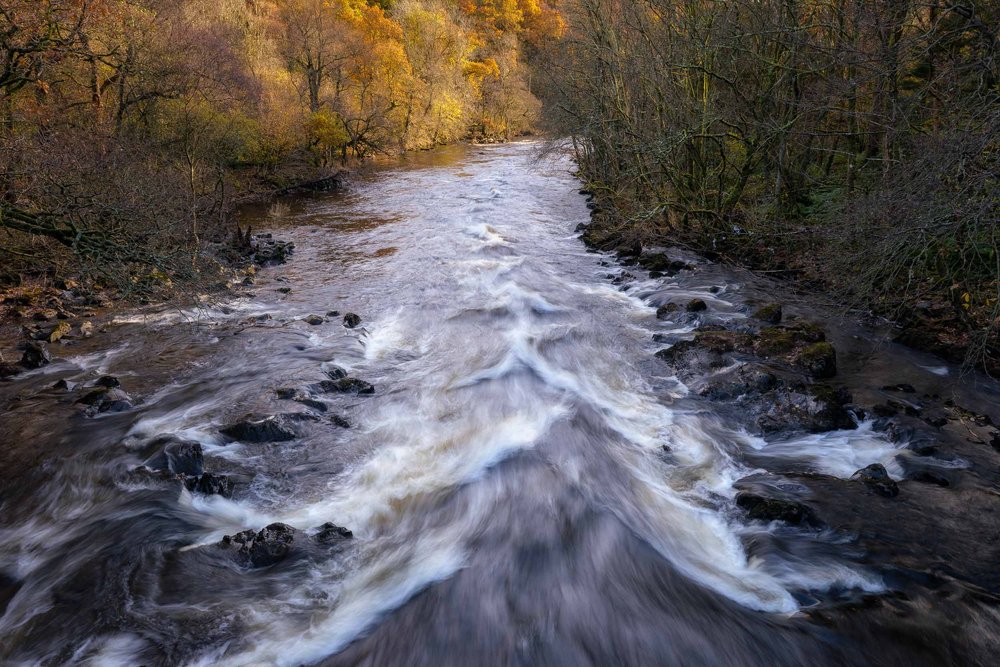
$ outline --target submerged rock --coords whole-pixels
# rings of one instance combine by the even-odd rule
[[[324,318],[318,315],[313,314],[306,317],[304,321],[308,324],[315,326],[321,325],[325,322]]]
[[[98,387],[80,398],[75,402],[88,406],[88,412],[92,414],[96,413],[121,412],[134,408],[134,401],[128,394],[119,388]]]
[[[762,521],[782,521],[794,525],[816,525],[820,523],[811,508],[799,502],[760,495],[749,492],[740,492],[736,498],[736,504],[747,511],[749,518]]]
[[[827,385],[798,385],[793,387],[779,387],[761,395],[760,400],[751,405],[752,412],[757,412],[756,423],[759,430],[764,433],[774,433],[789,430],[803,430],[816,433],[845,429],[856,429],[857,424],[846,407],[851,401],[851,395],[844,389],[835,389]]]
[[[0,379],[12,377],[22,372],[23,369],[19,366],[8,362],[0,362]]]
[[[317,541],[326,544],[335,543],[347,539],[353,538],[353,532],[345,527],[338,526],[330,522],[327,522],[320,526],[320,530],[316,536]]]
[[[231,536],[225,536],[220,544],[223,548],[234,549],[238,561],[249,567],[266,567],[277,563],[287,557],[298,532],[289,525],[281,523],[273,523],[259,531],[247,530]]]
[[[836,352],[833,346],[827,342],[818,342],[810,345],[801,351],[794,362],[801,367],[811,376],[818,379],[827,379],[835,376],[837,372]]]
[[[883,465],[879,463],[874,463],[857,471],[852,475],[851,479],[859,481],[865,484],[871,490],[880,495],[887,497],[894,497],[898,495],[899,491],[897,483],[891,479]]]
[[[670,315],[680,310],[680,306],[675,303],[667,303],[658,307],[656,313],[656,318],[661,320],[668,319]]]
[[[328,380],[322,381],[312,386],[317,390],[324,393],[345,393],[367,395],[374,394],[375,390],[374,386],[367,382],[356,378],[344,377],[336,380]]]
[[[764,306],[755,311],[751,316],[755,319],[769,324],[776,325],[782,321],[783,313],[782,306],[776,303],[772,303]]]
[[[355,328],[360,325],[362,320],[357,314],[348,312],[343,319],[343,325],[347,328]]]
[[[701,312],[707,310],[708,306],[704,300],[696,298],[689,301],[685,308],[689,312]]]
[[[274,415],[262,417],[248,415],[241,420],[220,429],[221,433],[235,440],[250,443],[280,442],[294,440],[299,435],[291,424],[288,415]]]
[[[155,470],[166,470],[175,474],[194,476],[201,475],[204,471],[204,458],[202,445],[195,441],[182,440],[173,436],[167,436],[156,439],[149,445],[160,449],[153,457],[146,461],[145,466]]]

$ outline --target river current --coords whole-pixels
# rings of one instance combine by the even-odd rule
[[[59,351],[54,363],[4,386],[5,487],[0,508],[0,576],[10,592],[0,622],[0,663],[14,665],[755,665],[864,664],[868,643],[898,640],[900,661],[913,659],[899,633],[837,632],[809,619],[808,609],[885,592],[891,585],[841,533],[750,522],[734,505],[734,482],[752,473],[764,456],[842,478],[875,461],[899,477],[895,444],[863,423],[858,429],[772,441],[749,434],[691,391],[654,357],[653,333],[682,335],[693,326],[656,320],[650,296],[705,300],[719,321],[748,317],[738,279],[716,269],[676,279],[641,277],[623,287],[608,279],[621,271],[607,256],[587,251],[574,229],[590,215],[567,156],[539,157],[539,143],[443,149],[358,179],[344,193],[291,199],[278,217],[253,219],[298,246],[291,263],[261,271],[254,284],[196,309],[150,309],[117,317],[104,334]],[[135,472],[151,455],[148,443],[167,434],[202,444],[206,468],[236,481],[232,498],[190,491]],[[354,532],[334,548],[309,546],[268,567],[247,567],[216,546],[224,536],[284,522],[306,543],[328,521]],[[132,410],[89,417],[51,385],[59,378],[85,384],[104,374],[114,374],[139,404]],[[243,414],[306,413],[293,440],[266,443],[236,443],[218,432]],[[308,387],[338,368],[375,386],[374,395],[319,394],[310,403],[282,400],[275,390]],[[363,320],[355,329],[340,323],[349,311]]]

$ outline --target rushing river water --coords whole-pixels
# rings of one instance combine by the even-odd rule
[[[753,665],[866,664],[869,652],[919,664],[904,630],[834,629],[812,621],[803,610],[886,592],[891,585],[841,534],[749,522],[734,506],[734,482],[752,472],[764,456],[841,477],[877,461],[899,476],[895,445],[868,427],[771,443],[748,434],[690,391],[654,357],[653,333],[682,333],[692,327],[656,321],[648,296],[666,291],[679,300],[702,297],[721,321],[747,317],[736,280],[715,269],[681,280],[640,280],[623,290],[605,278],[618,269],[582,245],[573,229],[589,215],[566,157],[538,158],[535,143],[441,150],[357,181],[345,194],[294,199],[284,219],[267,223],[298,245],[292,263],[260,273],[256,285],[199,312],[152,311],[119,317],[104,334],[60,351],[57,362],[0,388],[6,405],[0,577],[8,593],[0,625],[2,664],[165,665]],[[206,469],[235,479],[233,498],[196,493],[132,472],[152,455],[149,442],[166,434],[202,443]],[[245,567],[216,545],[223,537],[277,522],[300,529],[292,555],[268,567]],[[48,388],[59,378],[85,383],[110,372],[140,401],[135,409],[85,419],[66,392]],[[218,432],[243,414],[309,413],[292,441],[235,443]],[[308,387],[336,367],[375,385],[374,395],[318,395],[303,403],[277,398],[276,389]],[[326,521],[351,529],[354,538],[323,546],[312,538]],[[359,313],[361,326],[347,329],[330,311]],[[328,319],[315,327],[302,320],[313,313]]]

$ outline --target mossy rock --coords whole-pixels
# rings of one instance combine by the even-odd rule
[[[795,363],[802,368],[812,377],[821,379],[834,377],[837,373],[836,352],[834,346],[827,342],[818,342],[810,345],[799,353]]]
[[[799,342],[794,330],[781,327],[769,327],[762,330],[758,335],[754,345],[755,351],[759,354],[765,357],[779,356],[792,353]]]
[[[696,333],[695,343],[699,346],[713,352],[722,353],[737,351],[744,351],[751,348],[753,343],[753,338],[748,334],[730,331],[700,331]]]
[[[751,315],[754,319],[774,325],[779,324],[782,319],[783,313],[781,304],[773,303],[764,306],[760,308]]]

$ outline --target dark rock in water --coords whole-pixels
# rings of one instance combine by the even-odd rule
[[[232,536],[225,536],[220,544],[224,548],[235,549],[237,559],[245,565],[252,567],[266,567],[282,561],[289,554],[297,532],[294,528],[282,523],[273,523],[257,532],[250,530],[243,531]]]
[[[351,539],[353,535],[352,531],[345,527],[338,526],[330,522],[327,522],[320,526],[320,530],[316,536],[317,541],[325,544],[334,543],[347,539]]]
[[[330,421],[335,425],[341,428],[350,428],[350,424],[347,420],[339,416],[336,415],[332,416]]]
[[[704,300],[698,298],[690,300],[686,306],[686,310],[689,312],[701,312],[707,310],[707,305]]]
[[[23,367],[30,369],[36,369],[48,364],[51,362],[51,357],[47,349],[43,344],[36,342],[31,342],[26,345],[20,362]]]
[[[185,480],[184,484],[190,491],[206,495],[218,495],[228,498],[232,497],[234,489],[234,484],[231,478],[225,476],[212,473],[204,473],[195,477],[190,477]]]
[[[267,266],[285,263],[293,252],[295,247],[294,243],[273,240],[270,236],[259,235],[253,239],[253,244],[254,251],[252,256],[254,262],[261,266]]]
[[[373,385],[365,381],[359,379],[346,377],[336,380],[323,381],[314,386],[318,387],[321,392],[328,393],[373,394],[375,390]]]
[[[894,497],[898,495],[899,491],[897,483],[890,478],[884,466],[878,463],[874,463],[866,467],[855,472],[850,478],[864,483],[871,490],[880,495],[887,497]]]
[[[340,316],[340,312],[336,310],[331,310],[326,313],[326,316],[331,318]]]
[[[783,315],[782,306],[776,303],[771,303],[760,308],[752,314],[753,318],[769,324],[775,325],[780,323]]]
[[[907,383],[902,383],[894,385],[887,385],[880,388],[884,391],[889,391],[907,393],[915,393],[915,388],[911,385]]]
[[[261,417],[256,417],[249,415],[243,419],[219,430],[223,435],[242,442],[255,443],[290,441],[297,437],[297,433],[288,422],[290,421],[286,415],[276,415]]]
[[[307,397],[298,397],[294,399],[296,402],[306,406],[319,412],[325,412],[328,410],[328,406],[323,402]]]
[[[158,448],[159,452],[144,464],[148,467],[155,470],[166,470],[175,474],[194,476],[202,475],[204,468],[203,448],[199,442],[183,440],[172,436],[157,438],[149,446]]]
[[[339,380],[347,377],[347,371],[339,366],[331,366],[326,369],[326,374],[330,379],[335,380]]]
[[[100,376],[94,383],[95,386],[109,388],[117,388],[121,386],[121,384],[118,378],[110,375]]]
[[[292,289],[288,287],[281,287],[276,290],[277,292],[284,294],[290,294],[292,291]]]
[[[635,275],[627,271],[623,271],[616,275],[610,273],[607,277],[613,284],[620,285],[637,280]]]
[[[641,243],[637,241],[634,241],[629,243],[623,243],[617,247],[617,257],[621,260],[627,262],[633,262],[641,255],[642,251]]]
[[[774,433],[789,430],[802,430],[817,433],[843,429],[847,430],[856,428],[857,424],[845,406],[851,402],[851,395],[842,389],[835,389],[827,385],[812,385],[787,388],[781,387],[761,395],[759,401],[748,405],[752,412],[757,412],[756,422],[759,429],[765,433]]]
[[[56,390],[68,391],[72,389],[75,385],[75,383],[71,383],[65,379],[60,379],[52,385],[52,388]]]
[[[943,411],[935,410],[922,415],[925,422],[936,428],[941,428],[948,424],[949,420]]]
[[[994,431],[990,434],[991,436],[990,444],[992,448],[998,452],[1000,452],[1000,431]]]
[[[134,401],[127,393],[117,388],[100,387],[87,393],[75,402],[89,406],[88,412],[92,413],[120,412],[128,410],[134,407]]]
[[[836,352],[833,346],[827,342],[819,342],[810,345],[801,351],[796,358],[796,364],[803,368],[811,376],[818,379],[827,379],[835,376],[837,372]]]
[[[638,260],[639,265],[651,272],[663,275],[673,276],[683,270],[692,268],[687,263],[679,260],[675,260],[662,253],[654,253],[640,256]]]
[[[274,391],[278,399],[285,400],[291,400],[295,398],[298,392],[295,388],[283,387],[285,388],[279,388]]]
[[[908,479],[918,482],[932,484],[943,487],[947,487],[950,486],[950,480],[943,475],[929,470],[920,470],[908,475]]]
[[[794,525],[816,525],[820,523],[811,509],[800,502],[764,496],[749,492],[740,492],[736,498],[736,504],[747,511],[749,518],[762,521],[782,521]]]
[[[753,394],[757,395],[762,394],[778,387],[780,383],[779,379],[772,373],[762,368],[751,365],[744,365],[732,372],[720,376],[714,377],[699,391],[699,395],[716,400],[731,400]]]
[[[22,372],[22,368],[14,364],[6,362],[0,362],[0,379],[12,377]]]
[[[306,323],[315,326],[322,325],[325,321],[323,317],[314,314],[307,317],[304,320]]]
[[[752,345],[752,337],[748,334],[724,330],[720,331],[708,330],[704,327],[696,332],[694,342],[698,346],[709,351],[719,353],[748,350]]]
[[[657,308],[656,315],[656,319],[668,319],[669,315],[680,310],[680,306],[675,303],[668,303],[662,305]]]
[[[355,328],[362,322],[361,318],[357,314],[351,313],[347,313],[343,319],[343,323],[345,327],[350,328]]]

